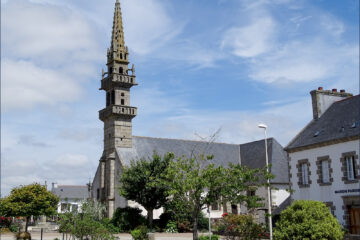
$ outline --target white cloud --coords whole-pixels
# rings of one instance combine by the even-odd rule
[[[68,102],[77,99],[81,96],[82,91],[78,82],[69,75],[65,74],[60,71],[38,67],[33,62],[23,61],[14,61],[6,59],[2,61],[2,82],[1,95],[3,108],[4,110],[13,109],[22,109],[31,108],[38,104],[49,105],[54,105],[59,102]]]
[[[240,27],[235,27],[230,29],[226,31],[223,39],[221,45],[222,48],[229,48],[232,53],[237,56],[247,58],[251,57],[255,57],[264,53],[270,50],[273,44],[276,25],[272,18],[267,16],[260,18],[254,18],[252,22],[246,26]]]
[[[321,39],[317,41],[307,42],[292,42],[283,46],[280,50],[272,52],[266,56],[253,62],[252,61],[250,77],[255,80],[268,83],[278,83],[276,84],[303,82],[312,82],[332,78],[339,76],[343,73],[342,69],[346,66],[353,67],[356,56],[356,52],[357,46],[337,46],[326,42]]]
[[[80,15],[63,6],[61,7],[51,4],[32,3],[26,0],[11,0],[3,8],[3,21],[2,28],[4,49],[7,56],[35,59],[45,64],[64,64],[64,61],[71,59],[91,58],[93,60],[97,57],[95,35],[89,23]]]
[[[58,6],[50,3],[38,2],[33,2],[29,0],[12,0],[2,5],[2,59],[2,105],[4,110],[25,109],[33,108],[40,105],[47,105],[54,106],[60,103],[78,100],[82,93],[82,84],[95,74],[94,68],[96,61],[102,60],[99,56],[105,57],[99,54],[99,44],[96,39],[93,27],[89,21],[80,14],[64,6]]]
[[[126,43],[132,43],[128,45],[135,53],[144,55],[151,53],[159,47],[163,45],[176,36],[181,30],[181,26],[177,25],[169,15],[164,5],[155,0],[149,0],[145,1],[139,0],[132,0],[130,1],[122,1],[121,4],[124,22],[125,39]]]

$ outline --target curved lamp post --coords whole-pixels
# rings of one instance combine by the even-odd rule
[[[270,185],[270,181],[271,180],[267,179],[267,184],[268,184],[267,188],[268,202],[268,211],[269,215],[268,219],[269,223],[270,239],[271,240],[273,239],[272,227],[271,206],[271,200]],[[266,159],[267,173],[269,173],[269,171],[268,164],[269,166],[268,159],[267,140],[267,133],[266,135],[267,126],[264,124],[259,124],[258,127],[264,129],[265,143],[265,151]]]

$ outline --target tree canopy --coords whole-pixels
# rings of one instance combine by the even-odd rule
[[[162,157],[155,153],[154,152],[152,159],[141,159],[137,161],[131,161],[130,167],[124,167],[120,180],[119,194],[127,199],[135,201],[143,206],[147,210],[148,214],[147,218],[149,227],[152,228],[153,214],[153,210],[162,207],[166,200],[167,186],[163,184],[163,176],[169,164],[175,156],[171,153],[166,154]]]
[[[193,220],[192,224],[193,228],[193,239],[197,240],[198,219],[200,211],[213,203],[222,201],[226,202],[228,201],[235,204],[246,203],[249,208],[260,206],[259,205],[260,198],[256,196],[248,196],[245,190],[256,190],[259,186],[264,185],[258,180],[268,177],[268,175],[264,175],[265,171],[255,170],[251,170],[245,167],[238,165],[230,165],[228,169],[221,166],[217,166],[212,162],[213,156],[206,156],[203,154],[189,158],[183,157],[178,158],[174,161],[170,162],[167,173],[168,194],[172,197],[170,199],[181,206],[185,205],[192,212]]]
[[[2,199],[1,200],[1,211],[4,216],[21,216],[26,217],[27,221],[25,230],[27,231],[28,220],[32,216],[42,216],[40,215],[50,216],[56,214],[57,205],[59,200],[57,196],[47,190],[46,187],[37,183],[18,187],[11,190],[10,195]]]

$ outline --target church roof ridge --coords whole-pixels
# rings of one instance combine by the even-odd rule
[[[183,139],[179,138],[175,138],[159,137],[142,136],[134,136],[132,137],[143,138],[148,138],[164,140],[174,140],[181,141],[194,142],[209,143],[208,141],[202,140]],[[215,141],[211,143],[219,144],[234,145],[238,146],[241,144],[232,143],[218,142]]]

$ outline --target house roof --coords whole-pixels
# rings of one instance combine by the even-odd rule
[[[313,120],[291,141],[285,149],[287,150],[291,150],[308,146],[336,140],[350,138],[355,137],[360,135],[360,95],[355,96],[347,98],[343,100],[333,103],[323,115],[317,120]]]
[[[287,155],[282,146],[273,138],[269,138],[267,141],[268,155],[269,159],[268,160],[271,165],[271,171],[275,176],[275,178],[271,180],[274,183],[285,183],[289,182],[288,172],[288,168]],[[241,161],[242,165],[246,165],[250,168],[264,168],[266,165],[265,144],[264,140],[255,141],[243,144],[240,145]]]
[[[161,156],[169,152],[173,152],[177,158],[183,156],[187,157],[196,156],[200,154],[212,155],[214,156],[213,161],[216,165],[220,165],[226,167],[231,163],[235,164],[239,163],[241,158],[241,163],[250,167],[251,168],[263,168],[265,165],[265,149],[264,140],[240,145],[236,144],[231,144],[200,141],[184,140],[133,136],[133,144],[132,148],[118,148],[117,151],[121,161],[125,165],[129,167],[131,160],[146,159],[151,159],[154,151]],[[287,173],[287,161],[286,154],[279,143],[274,139],[270,138],[268,143],[269,149],[269,162],[273,164],[272,171],[277,177],[271,181],[278,183],[288,183],[288,175],[289,174],[284,174],[284,170]]]
[[[51,190],[56,195],[61,199],[66,199],[64,198],[73,199],[85,199],[89,198],[88,186],[84,185],[59,185]]]

